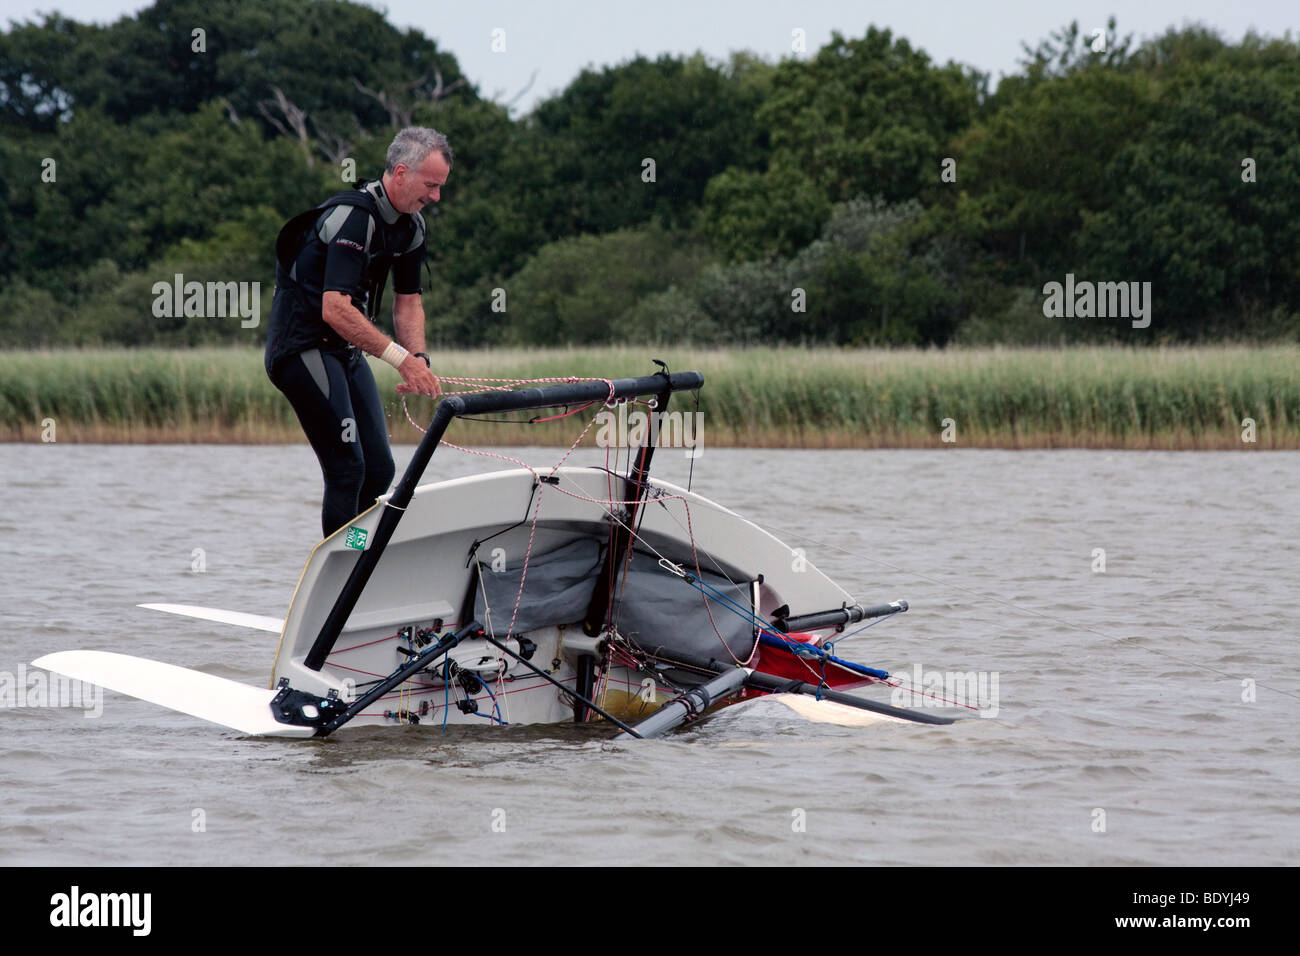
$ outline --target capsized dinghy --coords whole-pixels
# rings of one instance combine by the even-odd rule
[[[655,441],[643,443],[625,476],[610,468],[564,466],[541,470],[517,462],[514,468],[424,485],[418,482],[451,422],[459,417],[549,408],[612,406],[649,397],[654,436],[673,392],[700,389],[702,375],[662,371],[650,377],[613,380],[567,380],[557,385],[445,395],[396,489],[313,549],[284,620],[175,604],[143,606],[282,633],[268,688],[262,689],[147,659],[96,651],[56,651],[34,664],[255,735],[324,736],[346,725],[554,723],[606,718],[628,737],[656,736],[728,702],[765,694],[801,694],[828,703],[827,712],[926,723],[951,723],[951,718],[889,706],[842,692],[889,678],[886,672],[838,659],[826,642],[852,623],[907,611],[905,601],[865,607],[786,545],[745,518],[691,491],[649,476]]]

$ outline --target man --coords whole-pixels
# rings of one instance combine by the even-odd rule
[[[264,360],[270,379],[288,397],[322,467],[325,488],[322,510],[322,532],[327,538],[388,490],[395,473],[382,404],[364,352],[393,365],[403,379],[397,391],[437,396],[441,390],[425,353],[425,318],[421,301],[420,270],[425,248],[425,224],[420,212],[425,204],[438,201],[451,169],[453,154],[445,137],[430,128],[409,127],[399,132],[388,149],[383,179],[361,185],[291,219],[278,235],[276,283]],[[389,271],[393,276],[393,319],[397,342],[386,336],[373,322]]]

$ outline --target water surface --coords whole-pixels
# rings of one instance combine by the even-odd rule
[[[1296,606],[1300,588],[1300,453],[706,450],[695,464],[693,488],[768,527],[865,602],[908,599],[912,610],[841,643],[841,655],[888,669],[997,673],[999,716],[944,727],[888,726],[854,729],[807,722],[770,707],[723,715],[661,741],[613,744],[605,726],[358,729],[324,741],[255,740],[110,692],[95,720],[67,707],[0,708],[0,864],[418,864],[602,862],[1012,864],[1295,864],[1300,836]],[[319,470],[308,447],[52,445],[0,447],[0,670],[14,674],[44,652],[80,648],[124,651],[262,685],[275,652],[276,636],[136,609],[142,601],[200,604],[281,616],[319,529]],[[484,461],[440,449],[429,479],[483,471]],[[655,462],[660,476],[685,484],[689,460],[666,448]],[[555,461],[555,449],[512,450],[537,465]],[[413,448],[396,448],[400,470]]]

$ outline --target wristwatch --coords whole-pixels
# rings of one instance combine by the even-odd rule
[[[426,366],[431,369],[431,362],[430,358],[427,353],[421,352],[412,353],[417,357],[422,358],[426,362]]]

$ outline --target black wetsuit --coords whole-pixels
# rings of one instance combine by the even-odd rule
[[[378,180],[331,198],[322,206],[290,219],[277,240],[277,279],[269,323],[265,365],[270,379],[289,399],[321,465],[325,486],[322,513],[322,532],[327,538],[389,489],[395,470],[387,435],[387,425],[377,388],[363,352],[343,339],[321,318],[324,291],[345,292],[357,309],[374,320],[386,275],[391,269],[395,294],[419,294],[426,231],[421,215],[396,212]]]

